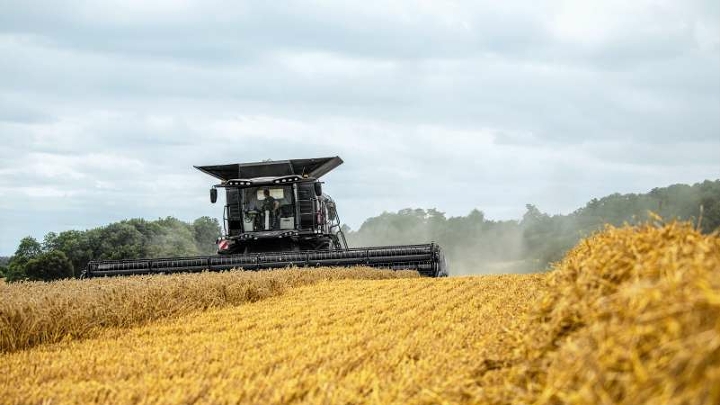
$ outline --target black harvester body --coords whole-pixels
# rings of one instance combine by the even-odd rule
[[[318,179],[343,163],[339,157],[332,157],[211,166],[195,166],[200,170],[220,180],[210,191],[211,202],[216,203],[218,189],[224,189],[226,196],[224,211],[224,236],[217,240],[218,255],[192,257],[96,261],[89,262],[83,273],[84,277],[211,271],[238,269],[255,271],[291,267],[341,266],[345,267],[363,265],[378,268],[416,270],[423,275],[434,277],[448,276],[447,265],[441,248],[435,244],[355,248],[347,248],[334,200],[322,192],[322,183]]]

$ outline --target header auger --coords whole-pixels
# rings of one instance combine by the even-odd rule
[[[95,261],[89,262],[81,277],[88,277],[228,270],[232,269],[261,270],[293,267],[341,266],[346,267],[362,265],[378,268],[415,270],[426,276],[439,277],[448,276],[447,265],[441,248],[435,244],[353,248],[348,248],[335,204],[331,197],[323,192],[320,178],[344,162],[338,157],[329,157],[195,167],[221,181],[210,189],[210,201],[216,203],[219,189],[224,189],[226,198],[223,217],[224,234],[217,242],[219,255],[193,257]]]

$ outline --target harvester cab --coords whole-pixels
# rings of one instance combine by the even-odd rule
[[[244,254],[260,252],[310,250],[315,251],[348,249],[343,233],[334,200],[322,191],[322,182],[318,179],[344,162],[338,157],[288,160],[214,166],[195,166],[200,170],[220,180],[210,191],[210,202],[217,202],[217,189],[225,189],[225,203],[223,214],[224,235],[218,240],[218,254]]]
[[[442,249],[435,243],[413,245],[349,248],[342,232],[340,220],[335,203],[330,196],[324,193],[320,178],[344,162],[338,157],[285,160],[195,167],[221,181],[210,189],[210,202],[217,203],[219,190],[225,190],[224,221],[224,235],[217,241],[218,255],[207,256],[90,261],[81,275],[82,279],[90,277],[229,270],[238,269],[255,271],[293,267],[311,267],[326,266],[343,267],[362,266],[398,270],[415,270],[424,276],[443,277],[448,275],[448,269]]]

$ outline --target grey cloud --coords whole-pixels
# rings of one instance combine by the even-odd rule
[[[12,96],[3,94],[0,94],[0,122],[14,123],[19,124],[45,123],[53,120],[53,116],[35,107],[28,103],[22,101],[22,96],[14,94]]]
[[[72,62],[53,77],[43,70],[44,78],[34,77],[32,83],[42,82],[48,89],[59,94],[74,93],[81,98],[90,93],[93,105],[99,105],[91,94],[106,93],[125,98],[131,95],[153,100],[149,109],[162,109],[167,99],[189,97],[206,102],[214,98],[226,99],[241,111],[263,111],[263,105],[270,106],[276,112],[320,115],[331,114],[399,121],[442,123],[449,125],[508,127],[517,131],[532,131],[542,137],[567,142],[580,137],[625,137],[629,136],[673,139],[679,129],[695,139],[713,139],[720,125],[713,119],[717,97],[674,92],[633,86],[625,75],[618,78],[580,70],[542,69],[483,59],[451,62],[449,66],[433,64],[402,74],[403,66],[392,66],[372,76],[355,78],[341,73],[333,82],[322,75],[307,75],[275,66],[263,70],[262,65],[217,71],[151,63],[135,62],[117,69],[113,60],[95,60],[89,56],[82,64],[93,69],[66,75],[66,71],[74,71]],[[106,108],[114,108],[118,101],[105,99]],[[655,106],[645,107],[642,100],[651,100]],[[358,63],[363,67],[363,60],[348,59],[348,63]],[[32,57],[21,65],[34,65]],[[33,86],[20,81],[16,86]],[[677,127],[677,121],[684,122],[682,128]],[[709,79],[705,85],[715,86]]]
[[[123,218],[173,215],[187,220],[202,215],[220,216],[220,209],[207,203],[207,189],[214,180],[192,169],[193,165],[340,154],[347,163],[327,177],[326,190],[337,198],[343,219],[356,228],[369,216],[406,207],[435,207],[452,215],[464,215],[477,206],[491,218],[519,218],[528,202],[552,213],[573,210],[591,198],[615,192],[640,192],[675,182],[693,182],[718,176],[720,165],[716,153],[720,131],[720,46],[714,38],[720,15],[716,2],[669,3],[650,7],[628,3],[613,11],[607,3],[461,2],[440,7],[438,3],[328,3],[327,7],[304,3],[217,2],[117,2],[114,8],[94,2],[24,2],[4,3],[0,23],[0,91],[0,223],[0,254],[10,253],[23,235],[102,225]]]
[[[117,13],[100,9],[77,11],[77,7],[62,3],[44,4],[42,8],[33,6],[31,1],[15,5],[15,12],[0,18],[3,31],[37,35],[61,47],[79,48],[99,52],[111,52],[179,58],[199,63],[231,61],[238,62],[257,56],[264,49],[284,49],[315,50],[396,58],[423,58],[464,54],[470,49],[491,49],[501,43],[505,45],[504,49],[526,49],[536,43],[542,32],[537,21],[526,15],[498,13],[494,7],[484,7],[485,16],[462,15],[460,10],[451,18],[464,20],[444,22],[431,13],[418,13],[419,19],[396,18],[386,7],[373,9],[371,4],[345,8],[350,4],[334,7],[313,6],[300,2],[288,2],[281,5],[264,2],[234,2],[214,5],[210,1],[205,11],[189,10],[174,16],[170,7],[164,17],[156,20],[117,17]],[[508,23],[522,29],[506,30]],[[407,3],[403,7],[412,7],[419,11],[415,4]]]
[[[715,6],[689,1],[687,6],[641,13],[631,9],[615,12],[617,34],[596,43],[560,43],[551,29],[562,2],[523,2],[515,7],[486,2],[459,4],[455,7],[438,7],[434,10],[423,10],[414,2],[398,3],[395,10],[368,3],[353,3],[313,5],[302,2],[287,2],[280,5],[264,2],[203,2],[203,8],[192,2],[188,10],[173,4],[154,19],[142,18],[142,13],[128,14],[129,5],[85,7],[59,2],[39,6],[32,1],[14,5],[14,12],[0,17],[1,31],[41,37],[45,44],[103,54],[112,53],[135,57],[172,58],[199,65],[252,62],[270,50],[321,51],[397,60],[411,59],[462,58],[491,53],[520,60],[528,59],[577,64],[614,70],[652,59],[671,59],[694,45],[694,23],[701,22],[712,25],[714,20],[697,11]],[[659,31],[656,26],[668,26]]]

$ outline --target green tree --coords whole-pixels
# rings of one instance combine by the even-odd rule
[[[78,277],[85,266],[95,255],[95,251],[99,246],[99,234],[96,230],[84,231],[71,230],[62,232],[56,235],[52,233],[46,235],[44,243],[49,250],[57,250],[62,251],[66,255],[73,265],[73,276]]]
[[[707,205],[703,205],[703,214],[701,226],[702,230],[708,233],[715,231],[720,231],[720,200],[717,200],[712,203],[708,202]]]
[[[195,239],[194,229],[191,225],[172,217],[168,217],[155,221],[157,225],[157,232],[150,235],[148,253],[150,257],[163,257],[190,256],[199,254]]]
[[[28,236],[21,240],[19,245],[15,253],[11,258],[5,272],[5,277],[7,281],[20,281],[27,278],[26,271],[26,264],[31,260],[42,254],[42,246],[35,238]]]
[[[44,237],[42,244],[42,249],[44,252],[48,252],[53,250],[57,250],[58,246],[58,234],[55,234],[57,233],[51,231],[47,233]]]
[[[198,250],[201,254],[214,254],[216,251],[216,241],[221,235],[220,225],[217,219],[204,216],[197,219],[193,222],[194,237],[196,246]]]
[[[8,257],[0,257],[0,278],[3,278],[5,275],[7,271],[7,266],[9,262],[10,258]]]
[[[526,204],[526,212],[523,216],[521,223],[522,225],[527,227],[541,225],[548,222],[549,216],[546,214],[541,212],[535,205],[531,204]]]
[[[26,262],[42,253],[42,246],[34,237],[27,236],[21,240],[19,245],[14,255],[11,259],[11,262]]]
[[[28,280],[39,281],[48,281],[60,279],[69,278],[73,276],[73,265],[63,252],[55,250],[40,255],[28,261],[25,265],[25,275]]]
[[[107,259],[111,260],[137,258],[145,256],[146,252],[143,235],[133,226],[125,222],[114,223],[100,229],[94,252],[94,258],[99,259]]]
[[[13,282],[22,281],[26,279],[27,277],[25,273],[25,269],[24,265],[15,263],[7,266],[7,267],[4,273],[5,280],[8,282]]]

